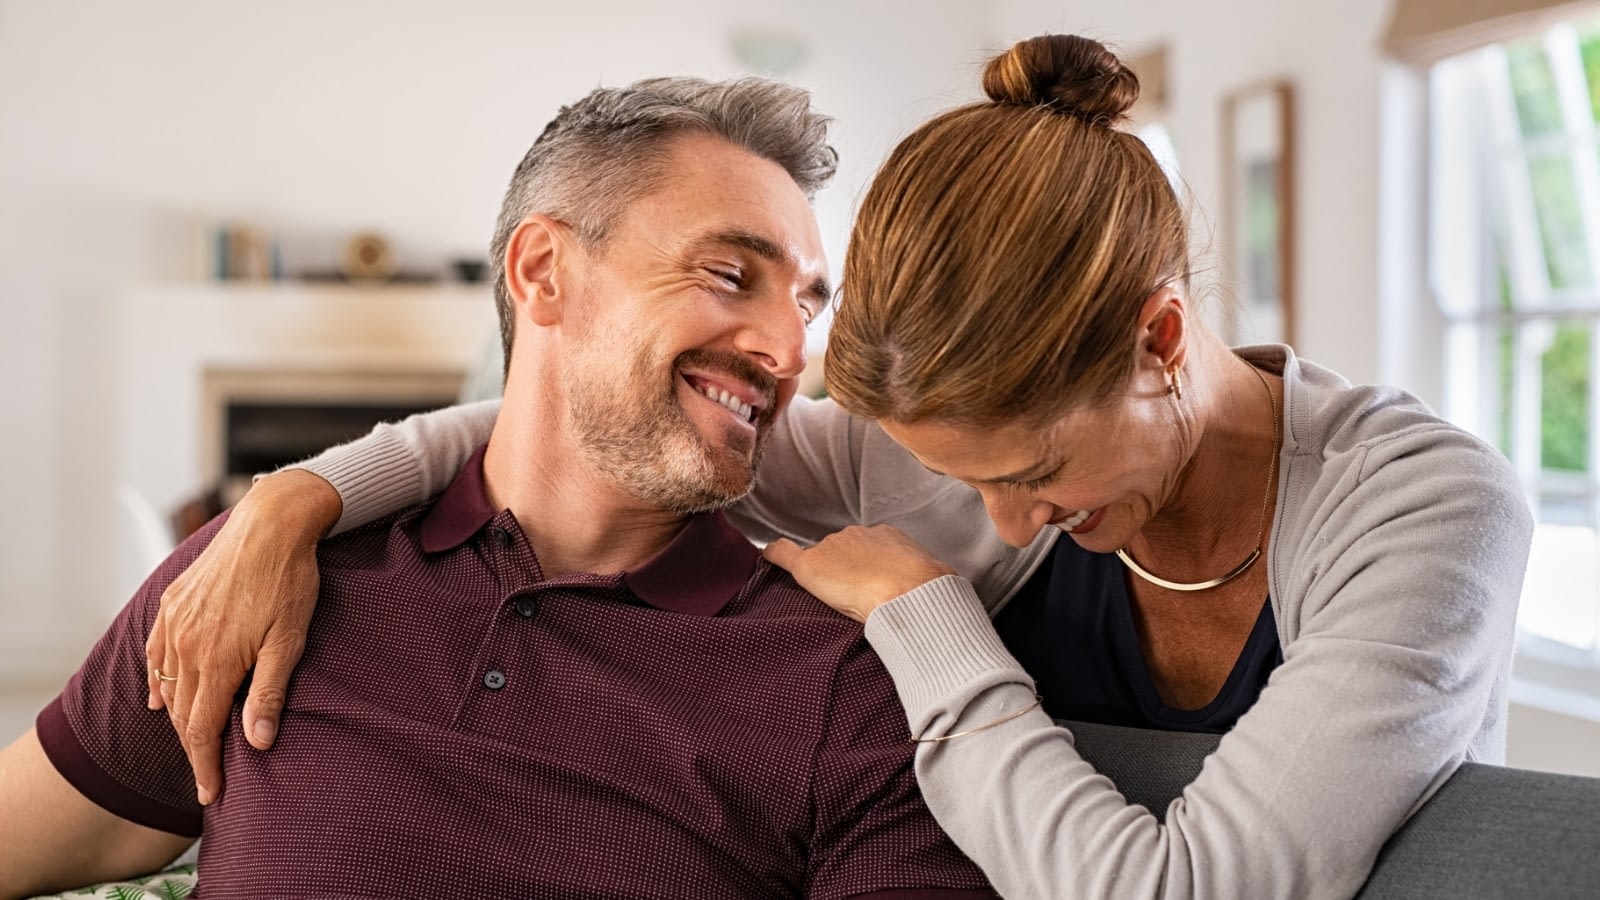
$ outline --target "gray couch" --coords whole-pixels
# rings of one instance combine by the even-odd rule
[[[1467,763],[1385,844],[1360,898],[1600,898],[1600,778],[1587,778]],[[1159,817],[1197,774],[1220,738],[1216,735],[1163,732],[1084,723],[1063,722],[1074,734],[1080,754],[1114,782],[1129,800],[1146,806]]]

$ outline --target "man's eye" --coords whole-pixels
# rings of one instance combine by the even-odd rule
[[[715,278],[733,289],[741,289],[744,285],[744,277],[741,271],[731,269],[713,268],[707,268],[706,271]]]

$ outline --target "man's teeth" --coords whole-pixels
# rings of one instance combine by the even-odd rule
[[[741,401],[726,391],[708,385],[700,389],[704,395],[739,415],[747,422],[754,422],[754,407]]]
[[[1064,531],[1069,531],[1083,524],[1092,514],[1094,510],[1079,510],[1066,519],[1059,522],[1058,527]]]

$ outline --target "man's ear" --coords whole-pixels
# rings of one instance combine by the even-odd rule
[[[561,323],[565,303],[569,300],[571,255],[577,251],[571,231],[561,223],[543,214],[534,214],[524,219],[511,234],[505,252],[504,267],[507,292],[520,318],[525,317],[534,325],[549,326]]]
[[[1185,298],[1177,288],[1171,285],[1165,285],[1152,292],[1142,304],[1138,319],[1138,352],[1141,366],[1148,366],[1163,371],[1181,369],[1186,358],[1187,344],[1187,308]]]

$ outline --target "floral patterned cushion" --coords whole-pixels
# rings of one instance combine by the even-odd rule
[[[40,898],[35,900],[83,900],[88,897],[94,900],[185,900],[195,888],[196,879],[194,863],[188,863],[174,866],[156,874],[126,881],[99,885]]]

